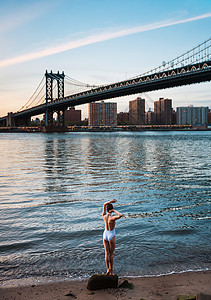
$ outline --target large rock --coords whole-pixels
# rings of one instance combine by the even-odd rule
[[[118,276],[116,275],[106,275],[96,274],[90,277],[87,285],[87,289],[92,290],[90,291],[97,290],[111,288],[117,288],[118,286]]]

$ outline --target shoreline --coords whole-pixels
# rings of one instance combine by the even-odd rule
[[[89,279],[93,274],[92,274],[88,276],[80,276],[76,277],[68,276],[67,277],[63,276],[50,275],[48,276],[35,276],[23,277],[19,278],[2,280],[0,278],[0,287],[4,286],[6,287],[25,286],[33,284],[39,284],[43,285],[51,283],[66,282],[85,281]],[[178,275],[186,273],[198,273],[207,272],[211,274],[211,269],[207,268],[203,269],[190,269],[179,271],[171,271],[167,273],[148,274],[136,275],[118,275],[119,280],[126,278],[130,279],[149,278],[163,277],[164,276]]]
[[[42,282],[43,277],[34,278],[30,281],[31,278],[20,279],[8,281],[1,284],[0,290],[1,300],[12,299],[20,300],[29,299],[33,300],[36,299],[45,300],[52,299],[91,299],[95,300],[106,299],[136,299],[140,300],[141,298],[149,300],[152,299],[177,299],[177,296],[182,295],[193,295],[202,294],[211,295],[211,287],[210,283],[211,279],[211,270],[207,271],[191,271],[179,273],[175,273],[166,275],[148,276],[135,277],[127,276],[119,278],[119,285],[125,280],[127,280],[134,285],[134,289],[126,289],[122,288],[91,291],[87,290],[87,286],[88,278],[60,280],[55,281],[56,278],[49,277],[48,280],[52,279],[52,282]]]
[[[54,127],[47,129],[49,130],[44,130],[44,127],[39,126],[33,127],[35,126],[7,127],[0,127],[0,133],[53,133],[58,132],[62,133],[79,132],[154,132],[170,132],[172,131],[177,132],[181,131],[186,132],[192,132],[211,131],[210,127],[207,128],[203,127],[191,127],[191,125],[186,125],[190,127],[186,127],[185,125],[157,125],[147,126],[149,125],[143,126],[133,126],[129,125],[131,126],[116,126],[118,127],[104,126],[93,127],[85,126],[68,126],[64,128],[62,127]]]

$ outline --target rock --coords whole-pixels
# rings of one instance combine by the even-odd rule
[[[71,290],[69,293],[64,296],[69,296],[74,298],[74,299],[78,298],[73,294],[72,294]]]
[[[94,292],[90,292],[92,291],[88,292],[88,295],[94,295],[96,293]]]
[[[95,290],[111,288],[117,288],[118,286],[118,276],[116,275],[106,275],[96,274],[90,277],[87,285],[87,289],[92,291]]]
[[[122,288],[133,289],[134,287],[133,283],[130,283],[126,280],[124,280],[119,286],[119,288]]]

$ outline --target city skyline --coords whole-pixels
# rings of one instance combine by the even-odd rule
[[[211,13],[211,1],[188,1],[184,3],[180,0],[176,3],[166,3],[166,1],[150,1],[146,3],[142,1],[120,1],[101,3],[94,1],[69,1],[63,0],[58,3],[54,1],[23,1],[1,1],[0,22],[1,26],[0,35],[3,45],[0,50],[0,78],[1,82],[0,99],[0,116],[6,115],[10,111],[14,112],[24,105],[31,96],[43,75],[46,69],[56,71],[63,71],[70,76],[81,81],[93,84],[104,84],[126,79],[140,74],[160,65],[163,60],[167,61],[187,51],[210,37]],[[146,98],[146,109],[153,106],[151,99],[156,100],[161,97],[173,99],[174,107],[191,105],[198,106],[210,106],[211,102],[210,89],[210,82],[146,93],[149,99],[143,93],[135,96]],[[126,111],[131,96],[115,99],[118,103],[119,111]],[[88,115],[88,105],[83,105],[78,108],[82,110],[82,119]],[[106,101],[114,101],[110,99]]]

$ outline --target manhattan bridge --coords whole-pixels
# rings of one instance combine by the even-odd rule
[[[164,62],[159,66],[142,74],[126,80],[104,85],[97,86],[84,83],[74,79],[65,74],[59,72],[55,73],[46,71],[39,84],[30,98],[16,113],[8,113],[8,115],[0,118],[0,126],[25,126],[30,125],[31,117],[42,114],[45,114],[45,127],[53,126],[53,114],[57,112],[57,122],[58,126],[64,126],[64,113],[67,108],[92,102],[140,93],[143,93],[151,91],[209,81],[211,80],[211,37],[199,45],[177,57],[167,62]]]

